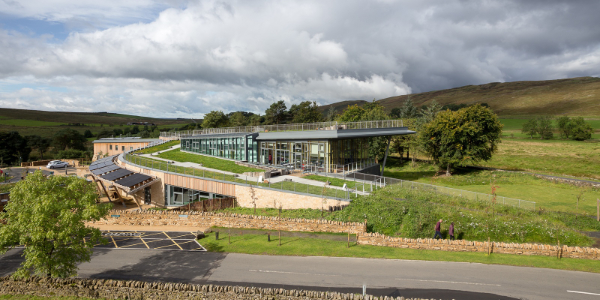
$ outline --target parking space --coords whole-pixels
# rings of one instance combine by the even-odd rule
[[[190,251],[206,251],[206,249],[199,244],[195,238],[195,234],[191,232],[175,232],[153,231],[103,231],[102,235],[107,239],[109,243],[105,245],[96,245],[96,248],[129,249],[144,249],[167,250]]]

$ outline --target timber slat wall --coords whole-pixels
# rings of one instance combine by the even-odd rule
[[[230,196],[235,196],[235,184],[230,184],[200,179],[187,177],[182,176],[173,174],[165,174],[165,184],[167,184],[197,190],[220,194]]]

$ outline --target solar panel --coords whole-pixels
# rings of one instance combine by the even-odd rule
[[[115,183],[123,186],[130,187],[152,178],[152,177],[145,175],[136,173],[132,175],[119,180],[115,181]]]
[[[119,178],[126,176],[133,173],[133,172],[130,171],[125,169],[118,169],[113,172],[103,175],[101,177],[106,180],[112,181]]]
[[[102,168],[91,170],[91,172],[95,175],[97,175],[107,173],[115,170],[120,169],[119,167],[113,164]]]
[[[98,164],[92,165],[90,165],[89,170],[93,170],[103,168],[107,166],[107,165],[111,165],[112,164],[107,164],[103,162]]]

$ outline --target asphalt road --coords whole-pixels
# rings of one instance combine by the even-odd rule
[[[91,262],[80,264],[79,276],[90,278],[132,279],[136,280],[224,284],[271,287],[296,288],[316,290],[330,290],[361,293],[365,283],[368,294],[443,299],[600,299],[600,274],[521,267],[487,265],[468,263],[413,261],[399,260],[348,258],[268,256],[173,250],[139,249],[96,249]],[[0,257],[0,276],[6,275],[15,270],[21,261],[21,250],[15,249]]]

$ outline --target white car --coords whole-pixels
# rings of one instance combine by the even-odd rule
[[[68,164],[69,163],[58,160],[54,160],[54,161],[49,162],[47,166],[48,169],[61,168],[69,167],[68,166]]]

